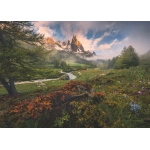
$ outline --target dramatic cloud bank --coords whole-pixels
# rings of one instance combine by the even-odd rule
[[[72,38],[73,35],[76,35],[78,39],[82,44],[84,46],[85,50],[95,51],[97,55],[95,58],[106,59],[111,58],[120,54],[123,49],[124,46],[127,46],[132,45],[136,50],[139,55],[144,53],[148,51],[150,48],[150,22],[133,22],[129,21],[115,22],[109,21],[111,22],[101,21],[48,21],[40,21],[38,22],[34,22],[35,26],[35,29],[37,32],[45,35],[45,37],[51,37],[55,39],[56,40],[64,41]]]

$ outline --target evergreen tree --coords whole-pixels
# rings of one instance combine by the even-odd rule
[[[116,61],[117,57],[113,57],[112,59],[105,60],[104,62],[99,65],[100,69],[108,69],[113,68],[114,65]]]
[[[56,58],[54,58],[54,67],[58,68],[60,64],[59,60]]]
[[[33,28],[34,27],[33,23],[25,21],[6,21],[4,22],[0,22],[0,73],[0,80],[8,92],[9,94],[13,95],[18,93],[15,86],[15,82],[19,76],[25,76],[33,72],[33,65],[35,61],[36,60],[40,58],[42,53],[43,36],[44,35],[36,34]],[[27,45],[31,47],[27,49]]]
[[[135,53],[135,49],[131,46],[127,47],[129,48],[124,47],[123,52],[122,50],[121,56],[119,56],[115,63],[114,67],[115,69],[119,69],[128,68],[132,66],[138,66],[140,62],[139,59],[139,58],[136,52]]]
[[[68,63],[67,67],[67,71],[70,71],[70,65]]]
[[[67,70],[67,63],[65,61],[61,61],[60,65],[64,72],[65,71]]]

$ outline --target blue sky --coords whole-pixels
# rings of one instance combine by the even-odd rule
[[[35,23],[35,28],[37,32],[45,35],[45,37],[51,37],[55,39],[53,40],[60,41],[64,41],[72,38],[73,35],[76,35],[78,39],[82,44],[85,50],[95,51],[97,55],[95,58],[96,60],[97,58],[106,59],[111,58],[120,54],[123,49],[123,47],[131,45],[135,48],[137,53],[140,55],[150,50],[150,22],[138,21],[140,22],[132,21],[116,21],[118,22],[110,21],[44,21],[40,21]]]

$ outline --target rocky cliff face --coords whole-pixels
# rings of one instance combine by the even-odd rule
[[[65,51],[72,52],[77,55],[79,56],[86,57],[91,57],[95,55],[96,55],[94,51],[93,53],[88,50],[89,51],[85,51],[83,46],[80,41],[79,42],[77,38],[74,34],[71,40],[70,38],[68,41],[61,42],[59,41],[55,41],[53,38],[49,37],[45,39],[44,40],[45,44],[45,48],[49,49],[49,50],[53,49],[56,50],[60,50]]]
[[[51,45],[55,44],[55,42],[53,38],[49,37],[47,38],[44,39],[44,40],[46,44],[53,44]]]
[[[71,47],[72,51],[77,52],[79,51],[84,52],[84,49],[81,43],[78,41],[76,36],[74,35],[71,42]]]

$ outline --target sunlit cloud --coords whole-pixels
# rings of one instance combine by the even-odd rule
[[[149,43],[150,35],[150,22],[126,22],[128,21],[121,22],[117,22],[95,21],[44,21],[34,22],[35,26],[35,29],[38,33],[45,34],[45,37],[51,37],[55,40],[65,41],[72,38],[73,35],[76,35],[78,40],[81,42],[85,50],[95,51],[96,52],[98,57],[107,58],[111,58],[114,56],[119,55],[125,45],[126,46],[132,45],[136,50],[139,54],[140,54],[144,53],[150,49],[150,41]],[[91,31],[90,35],[88,32]]]

